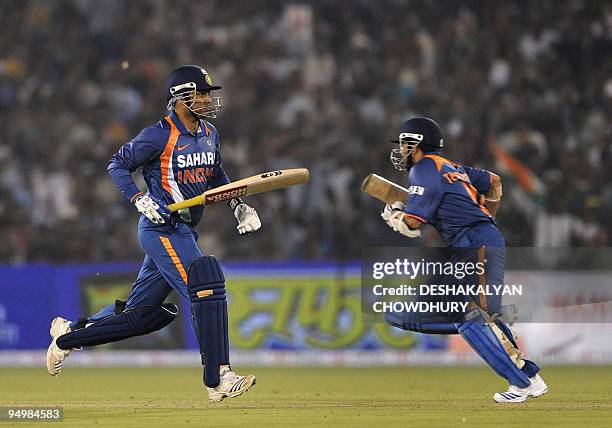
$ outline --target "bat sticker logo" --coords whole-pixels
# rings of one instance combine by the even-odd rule
[[[206,196],[206,202],[220,202],[231,199],[246,195],[247,191],[247,186],[243,186],[238,188],[217,193]]]
[[[260,175],[260,177],[265,179],[266,178],[277,177],[283,174],[283,171],[275,171],[266,173]]]

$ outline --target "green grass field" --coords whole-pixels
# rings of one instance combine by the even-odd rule
[[[239,369],[240,373],[253,372],[259,382],[242,397],[226,400],[218,404],[210,404],[201,383],[200,369],[169,368],[151,369],[95,369],[73,368],[68,365],[58,379],[48,376],[44,369],[0,369],[0,405],[59,406],[64,407],[64,420],[60,426],[158,426],[171,427],[180,425],[199,426],[341,426],[517,426],[612,426],[612,367],[548,367],[542,373],[550,388],[548,395],[520,404],[500,406],[490,399],[494,392],[505,389],[504,383],[484,367],[454,368],[415,367],[370,369],[290,368],[273,369],[269,368]]]

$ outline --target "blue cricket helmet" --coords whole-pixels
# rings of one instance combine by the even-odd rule
[[[173,110],[177,102],[181,102],[198,118],[215,118],[217,114],[222,108],[222,102],[221,97],[213,97],[210,103],[202,105],[196,101],[198,93],[221,89],[222,87],[214,84],[211,76],[204,68],[194,65],[187,65],[178,68],[172,72],[166,83],[167,109]]]
[[[198,92],[206,92],[223,88],[221,86],[213,85],[212,77],[210,75],[204,68],[196,65],[187,65],[178,68],[172,72],[167,81],[166,86],[166,91],[167,101],[182,92],[195,89]]]
[[[436,152],[442,149],[444,144],[443,139],[442,132],[438,124],[432,119],[425,117],[414,117],[402,123],[399,132],[398,140],[391,141],[405,147],[404,150],[400,147],[391,151],[390,159],[395,168],[399,170],[408,170],[412,166],[411,155],[417,147],[422,149],[425,152]]]

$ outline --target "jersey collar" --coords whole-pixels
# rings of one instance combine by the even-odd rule
[[[172,111],[169,116],[172,121],[177,128],[181,135],[194,135],[185,127],[176,114],[175,111]]]
[[[195,134],[190,132],[183,124],[178,117],[174,111],[172,111],[169,116],[173,123],[174,123],[181,135],[195,135],[199,137],[203,135],[208,137],[211,132],[210,129],[205,121],[201,119],[199,121],[199,129]]]

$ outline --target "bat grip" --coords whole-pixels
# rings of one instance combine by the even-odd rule
[[[202,200],[197,200],[195,201],[191,199],[183,201],[177,202],[176,202],[167,206],[168,208],[171,212],[175,212],[180,210],[184,208],[188,208],[202,204]]]

